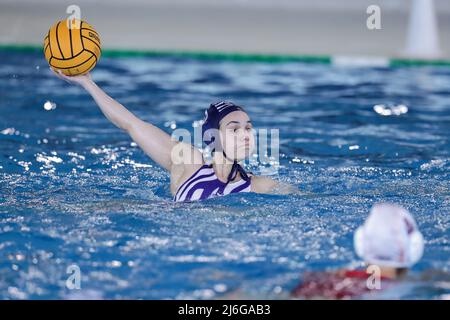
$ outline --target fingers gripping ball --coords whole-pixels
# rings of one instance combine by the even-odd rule
[[[93,27],[84,21],[80,20],[61,20],[54,24],[50,29],[44,40],[44,55],[50,66],[55,70],[59,70],[64,74],[70,76],[81,75],[86,73],[93,69],[101,56],[101,48],[100,37]]]

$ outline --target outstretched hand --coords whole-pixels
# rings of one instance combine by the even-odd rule
[[[51,68],[50,68],[55,74],[57,77],[71,84],[77,84],[82,86],[91,81],[92,81],[92,79],[90,73],[87,73],[83,75],[73,76],[67,76],[63,74],[60,70],[55,70]]]

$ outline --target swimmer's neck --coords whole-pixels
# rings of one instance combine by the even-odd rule
[[[408,269],[406,268],[402,268],[386,267],[380,266],[380,270],[381,276],[382,277],[389,279],[398,279],[404,277],[406,274]]]
[[[218,152],[214,152],[213,161],[213,167],[215,172],[220,181],[226,182],[230,173],[232,169],[233,163],[233,161],[224,156],[223,153]]]

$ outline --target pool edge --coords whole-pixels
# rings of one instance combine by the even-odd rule
[[[437,66],[450,67],[450,60],[430,60],[401,58],[367,57],[348,56],[306,55],[274,54],[228,52],[170,50],[142,50],[112,49],[102,49],[102,56],[107,57],[137,57],[141,56],[162,57],[170,57],[191,58],[201,60],[217,60],[241,62],[264,62],[271,63],[292,62],[315,63],[352,66],[400,67],[411,66]],[[42,47],[38,45],[16,44],[0,44],[0,51],[23,52],[33,52],[42,51]],[[345,59],[346,63],[340,63]]]

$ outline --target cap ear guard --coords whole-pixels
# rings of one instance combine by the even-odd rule
[[[423,254],[424,248],[424,239],[418,228],[417,224],[413,217],[405,209],[405,215],[404,220],[406,224],[408,230],[409,236],[408,259],[408,266],[411,266],[417,263],[421,258]]]
[[[210,152],[214,152],[216,151],[220,152],[223,150],[220,137],[220,133],[218,129],[210,128],[204,132],[203,140],[206,145],[206,147]]]
[[[359,226],[361,227],[358,227],[354,234],[354,246],[356,254],[361,258],[363,258],[364,254],[364,231],[363,226]]]
[[[422,235],[419,231],[415,230],[410,236],[409,255],[409,265],[411,266],[417,263],[421,258],[423,254],[424,248],[424,239]]]

